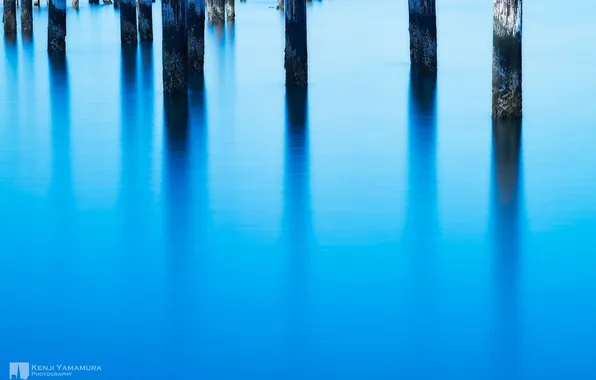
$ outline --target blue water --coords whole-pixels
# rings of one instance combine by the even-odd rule
[[[90,6],[83,0],[79,11],[68,9],[67,61],[49,60],[46,51],[47,6],[35,11],[33,40],[0,41],[0,372],[11,360],[40,364],[101,365],[102,373],[76,373],[72,379],[596,379],[596,366],[596,48],[594,44],[596,1],[575,0],[572,13],[568,1],[526,0],[524,6],[524,118],[521,125],[491,125],[492,2],[443,0],[438,3],[439,73],[437,79],[410,77],[406,1],[321,1],[309,6],[310,85],[307,92],[284,90],[283,21],[272,0],[237,3],[237,22],[224,28],[207,27],[205,81],[193,81],[188,99],[163,100],[159,3],[154,5],[155,44],[121,52],[118,15],[112,6]]]

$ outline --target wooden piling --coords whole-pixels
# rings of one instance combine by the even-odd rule
[[[33,15],[32,17],[33,1],[31,0],[21,0],[21,27],[23,34],[31,34],[33,30]]]
[[[409,0],[409,22],[410,44],[410,57],[411,65],[420,70],[432,72],[437,70],[437,39],[436,16],[436,0]]]
[[[492,73],[493,77],[492,100],[492,117],[499,119],[517,119],[522,117],[522,0],[494,0],[493,43],[493,62]]]
[[[186,0],[162,0],[162,24],[163,34],[162,43],[163,65],[163,84],[165,93],[175,93],[186,92],[187,88],[188,43],[187,38]]]
[[[206,5],[205,0],[188,0],[187,29],[188,27],[188,67],[190,72],[198,73],[202,73],[204,68],[204,55],[205,29]]]
[[[4,28],[4,32],[6,36],[15,36],[17,32],[16,6],[16,0],[4,0],[4,10],[3,14]]]
[[[307,39],[306,0],[285,0],[285,35],[286,39],[285,48],[285,59],[286,85],[302,86],[306,86],[308,82],[308,66]]]
[[[140,39],[142,41],[153,41],[153,33],[152,10],[152,0],[139,0],[139,4],[138,23]]]
[[[121,43],[124,45],[133,44],[137,44],[137,28],[136,5],[136,0],[120,0],[120,17],[121,39]]]
[[[48,7],[48,52],[53,53],[64,52],[66,47],[66,0],[49,0]]]
[[[208,10],[208,17],[211,23],[216,25],[225,23],[225,0],[209,0],[207,8]]]
[[[231,21],[235,20],[235,0],[226,0],[226,10],[227,20]]]

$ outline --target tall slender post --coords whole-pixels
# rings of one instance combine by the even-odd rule
[[[225,23],[225,0],[208,0],[208,17],[212,24],[221,24]]]
[[[137,44],[137,28],[136,5],[136,0],[120,0],[120,17],[121,39],[121,43],[124,45],[133,44]]]
[[[235,0],[226,0],[226,10],[227,18],[230,22],[231,21],[235,20]]]
[[[494,15],[493,28],[493,64],[492,73],[493,77],[492,94],[492,117],[499,119],[517,119],[522,117],[522,0],[493,0]]]
[[[48,7],[48,52],[53,53],[60,52],[64,52],[66,47],[66,0],[49,0]]]
[[[33,19],[32,14],[33,4],[33,0],[21,0],[21,26],[23,34],[31,34],[33,29]]]
[[[204,66],[204,55],[205,49],[204,45],[205,39],[205,9],[206,5],[205,0],[188,0],[188,11],[187,20],[188,26],[188,57],[189,71],[192,72],[199,73],[203,72]]]
[[[187,72],[188,58],[186,6],[187,0],[162,0],[162,24],[163,34],[162,43],[163,65],[163,84],[165,93],[174,93],[185,92],[187,89]]]
[[[285,0],[285,35],[286,39],[285,48],[285,59],[286,85],[306,86],[308,82],[308,65],[307,42],[307,37],[306,0]]]
[[[410,55],[411,65],[415,67],[419,70],[433,72],[437,70],[437,38],[436,15],[436,0],[409,0],[409,22],[410,44]]]
[[[3,15],[4,19],[3,18],[4,24],[4,32],[6,36],[15,36],[17,32],[16,7],[16,0],[4,0],[4,11]]]
[[[139,0],[139,9],[138,18],[140,41],[153,41],[153,33],[152,10],[152,0]]]

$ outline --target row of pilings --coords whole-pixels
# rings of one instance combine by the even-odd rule
[[[235,18],[235,0],[162,0],[163,54],[163,71],[164,89],[165,93],[187,91],[187,73],[202,73],[204,64],[204,33],[206,16],[215,25]],[[493,45],[492,116],[498,119],[519,119],[522,115],[522,0],[493,0]],[[438,69],[437,60],[437,29],[436,0],[408,0],[411,69],[423,73],[436,73]],[[278,2],[285,14],[285,52],[284,63],[286,74],[286,86],[308,86],[307,16],[306,7],[307,0],[286,0]],[[136,0],[117,0],[120,10],[121,41],[123,45],[134,45],[139,42],[153,41],[152,0],[138,0],[138,23]],[[66,51],[66,0],[48,0],[48,49],[49,53]],[[16,12],[16,0],[4,0],[4,30],[6,35],[15,35],[17,31]],[[23,33],[32,33],[32,0],[22,0],[21,21]]]

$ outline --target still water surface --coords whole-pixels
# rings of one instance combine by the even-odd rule
[[[110,6],[89,6],[84,0],[78,12],[68,8],[67,60],[49,60],[46,53],[47,6],[35,12],[33,41],[0,42],[0,361],[27,361],[39,364],[102,365],[102,374],[77,374],[78,379],[596,379],[596,46],[595,1],[575,0],[572,16],[566,2],[526,0],[524,11],[524,123],[491,125],[492,2],[443,0],[438,3],[439,75],[435,78],[410,75],[406,1],[318,1],[309,6],[310,85],[307,92],[286,91],[283,82],[283,19],[268,0],[237,4],[237,22],[220,29],[207,27],[205,81],[194,81],[188,99],[164,100],[162,89],[159,3],[154,6],[155,44],[128,51],[120,50],[118,13]]]

